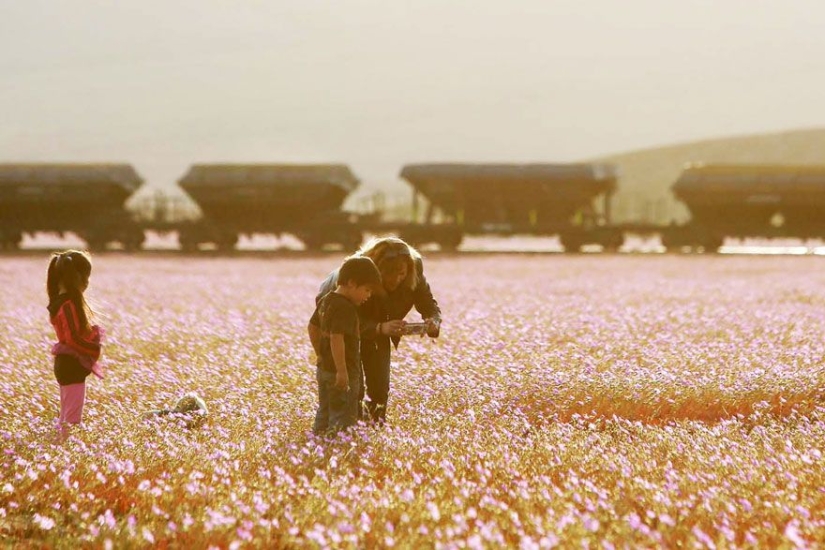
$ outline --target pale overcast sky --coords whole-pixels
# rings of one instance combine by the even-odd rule
[[[249,161],[272,162],[348,162],[370,187],[396,181],[401,164],[416,161],[519,161],[568,162],[605,154],[704,138],[825,126],[825,3],[818,0],[414,0],[343,0],[324,2],[312,0],[154,0],[124,1],[0,0],[0,161],[129,161],[151,184],[166,185],[178,179],[192,162]]]

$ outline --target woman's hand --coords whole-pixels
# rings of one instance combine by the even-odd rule
[[[381,323],[381,334],[388,336],[399,336],[403,334],[406,323],[404,320],[392,320],[390,321],[386,321]]]
[[[427,324],[427,330],[426,332],[428,336],[433,337],[438,337],[440,332],[440,324],[441,324],[440,320],[434,318],[430,318],[425,320]]]

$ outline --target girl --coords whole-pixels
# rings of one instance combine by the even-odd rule
[[[96,325],[91,325],[92,312],[83,295],[88,285],[91,272],[91,259],[88,253],[72,250],[53,254],[48,267],[47,277],[48,309],[51,323],[55,330],[58,342],[54,344],[51,351],[54,356],[54,374],[60,386],[60,415],[57,425],[59,441],[66,440],[69,425],[80,425],[85,397],[85,379],[91,372],[102,379],[104,375],[99,363],[103,330]]]

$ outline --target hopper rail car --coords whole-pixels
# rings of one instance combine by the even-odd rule
[[[241,236],[254,234],[295,235],[309,251],[334,246],[353,251],[367,234],[396,234],[415,245],[434,243],[444,250],[457,250],[465,235],[557,235],[565,251],[577,252],[594,243],[606,251],[618,251],[628,234],[657,235],[667,250],[717,252],[727,237],[825,239],[825,167],[778,165],[687,165],[672,187],[673,195],[687,207],[691,218],[684,223],[656,224],[640,222],[612,222],[612,198],[619,188],[619,169],[608,163],[555,164],[413,164],[404,166],[399,175],[413,188],[408,220],[389,220],[380,206],[364,212],[348,212],[342,205],[360,183],[348,166],[340,164],[308,165],[286,164],[194,164],[177,183],[199,208],[199,215],[181,215],[175,199],[169,195],[151,196],[151,205],[129,203],[145,182],[130,164],[0,164],[0,250],[18,250],[25,234],[74,232],[93,250],[115,246],[130,251],[142,250],[147,231],[177,233],[180,250],[194,251],[209,245],[225,251],[234,249]]]

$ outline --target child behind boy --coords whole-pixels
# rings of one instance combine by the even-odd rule
[[[360,329],[357,307],[371,296],[372,290],[381,284],[380,273],[373,261],[366,257],[351,257],[344,262],[340,269],[336,288],[321,299],[308,325],[309,336],[318,359],[316,371],[319,404],[316,414],[313,430],[315,434],[333,433],[355,424],[358,414],[358,401],[363,377],[360,356]]]

